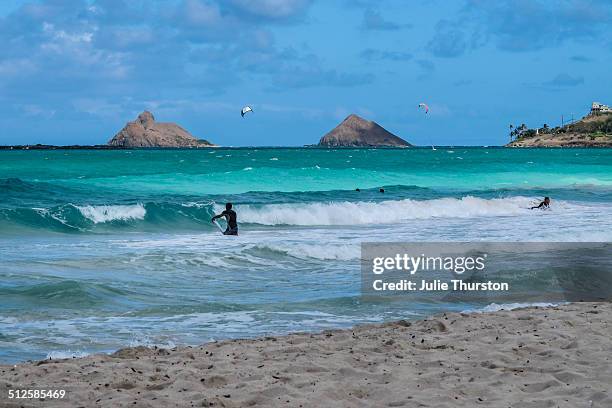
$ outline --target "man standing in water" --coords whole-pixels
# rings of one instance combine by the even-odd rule
[[[221,213],[214,216],[211,220],[211,222],[215,222],[218,218],[225,217],[227,222],[227,229],[222,233],[225,235],[238,235],[237,216],[236,212],[232,208],[232,203],[226,203],[225,210]]]
[[[550,199],[549,197],[545,197],[543,201],[537,206],[531,207],[531,209],[548,209],[550,205]]]

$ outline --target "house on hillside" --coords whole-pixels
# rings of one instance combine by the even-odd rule
[[[612,113],[612,108],[606,105],[602,104],[598,102],[593,102],[592,105],[590,113],[592,115],[596,115],[604,113]]]

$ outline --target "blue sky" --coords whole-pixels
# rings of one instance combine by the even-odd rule
[[[48,143],[53,144],[103,144],[143,109],[151,110],[159,121],[177,121],[194,135],[227,146],[270,145],[300,145],[313,143],[350,113],[360,114],[415,144],[501,144],[507,141],[508,124],[557,125],[563,115],[584,116],[593,100],[612,104],[612,1],[569,0],[549,1],[530,0],[382,1],[358,0],[184,0],[171,1],[71,0],[21,1],[5,0],[0,7],[0,144]],[[244,104],[251,104],[256,112],[243,120],[238,112]],[[432,111],[427,117],[416,108],[420,102],[428,103]]]

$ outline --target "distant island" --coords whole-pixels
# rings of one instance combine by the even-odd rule
[[[124,128],[115,135],[108,143],[109,146],[120,147],[138,148],[147,147],[193,148],[202,147],[213,147],[214,145],[206,140],[196,138],[180,126],[174,123],[164,123],[156,122],[152,113],[147,110],[138,115],[137,119],[126,124]]]
[[[588,115],[577,121],[564,125],[552,128],[545,124],[540,128],[530,129],[523,124],[515,128],[511,127],[511,139],[514,138],[506,147],[612,147],[612,108],[597,102],[594,102]]]
[[[335,128],[321,138],[318,146],[327,147],[410,147],[411,144],[399,137],[391,133],[376,123],[362,118],[355,114],[351,114],[346,118]]]
[[[546,124],[539,128],[529,128],[524,124],[517,126],[510,125],[510,142],[504,147],[612,147],[612,107],[593,101],[590,112],[582,118],[556,127],[550,127]],[[0,150],[33,150],[80,149],[112,150],[116,149],[195,148],[220,147],[208,141],[195,137],[182,127],[174,123],[156,122],[152,113],[144,110],[135,120],[129,122],[104,145],[76,145],[60,146],[41,144],[4,146],[0,145]],[[363,118],[355,114],[350,114],[341,123],[321,138],[318,144],[306,147],[347,147],[351,148],[362,147],[412,147],[410,143],[388,131],[375,122]]]
[[[61,146],[41,144],[27,145],[0,146],[0,150],[50,150],[63,149],[74,150],[87,149],[104,150],[160,148],[187,148],[220,147],[206,140],[196,138],[183,128],[175,123],[170,123],[156,122],[152,113],[147,110],[138,115],[137,119],[126,124],[115,136],[111,138],[107,144],[101,145],[69,145]]]

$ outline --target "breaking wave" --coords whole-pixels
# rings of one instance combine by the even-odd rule
[[[400,224],[414,220],[492,217],[511,217],[534,213],[528,209],[538,202],[535,197],[518,196],[506,198],[482,198],[471,196],[465,196],[460,198],[410,199],[379,201],[319,201],[266,204],[236,204],[239,225],[282,226],[350,226],[383,224]],[[209,200],[205,201],[131,203],[127,204],[66,204],[43,208],[0,208],[0,226],[13,227],[24,227],[32,229],[44,229],[62,232],[109,232],[113,230],[130,228],[137,231],[149,231],[212,230],[216,227],[210,223],[211,216],[222,211],[224,206]],[[554,204],[554,212],[581,213],[594,205],[557,200]],[[545,215],[544,211],[536,215]]]
[[[90,220],[95,224],[113,221],[143,220],[146,214],[146,209],[141,203],[133,205],[123,205],[77,206],[76,207],[84,217]]]
[[[377,202],[338,202],[295,204],[274,204],[259,206],[241,206],[239,210],[241,222],[266,225],[290,225],[305,226],[328,225],[353,225],[397,223],[417,219],[442,218],[462,218],[512,216],[525,214],[533,203],[535,199],[526,197],[516,197],[504,199],[485,199],[469,196],[458,199],[454,198],[446,198],[430,200],[400,200]]]
[[[255,249],[263,251],[267,251],[281,255],[307,260],[308,259],[313,259],[325,261],[330,260],[335,260],[348,261],[358,259],[360,255],[360,248],[358,244],[315,244],[293,243],[291,244],[264,244],[256,245]]]

